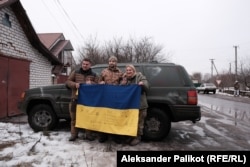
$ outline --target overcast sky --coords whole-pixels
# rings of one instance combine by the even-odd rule
[[[196,72],[211,73],[211,59],[213,59],[218,72],[229,71],[230,65],[233,73],[235,66],[235,50],[234,46],[238,46],[237,53],[238,64],[241,61],[246,61],[247,57],[250,57],[250,0],[34,0],[21,0],[21,1],[37,33],[62,32],[67,40],[71,41],[75,50],[72,55],[77,56],[77,50],[90,36],[96,37],[99,42],[103,42],[122,37],[125,40],[131,37],[138,39],[145,37],[151,37],[155,43],[164,46],[164,53],[173,55],[170,58],[171,62],[183,65],[187,70],[189,74]]]

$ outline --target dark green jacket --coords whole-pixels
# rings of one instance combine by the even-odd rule
[[[141,85],[142,93],[141,91],[140,105],[140,109],[143,109],[148,108],[147,98],[146,97],[146,93],[148,92],[149,88],[149,84],[146,78],[142,73],[138,72],[131,78],[127,78],[127,77],[128,76],[124,75],[121,83],[122,85],[137,84],[141,81],[145,84]]]

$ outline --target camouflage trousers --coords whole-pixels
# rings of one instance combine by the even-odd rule
[[[76,103],[77,105],[76,101],[71,101],[69,105],[69,109],[71,120],[71,136],[78,136],[78,128],[75,127],[76,121]]]
[[[147,115],[147,109],[141,109],[139,110],[138,127],[137,136],[142,136],[143,134],[144,125],[144,121]]]

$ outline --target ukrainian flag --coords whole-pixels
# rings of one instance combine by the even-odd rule
[[[137,136],[138,120],[141,91],[141,87],[138,85],[91,85],[81,84],[78,93],[78,100],[76,116],[76,127],[97,131],[102,132],[115,134],[122,135]]]

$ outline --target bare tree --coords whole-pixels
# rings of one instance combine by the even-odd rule
[[[123,52],[123,48],[124,46],[122,38],[117,39],[115,38],[111,41],[105,42],[104,49],[104,55],[103,55],[106,59],[107,61],[109,57],[113,55],[116,56],[120,63],[121,61],[122,63],[124,53]]]
[[[244,84],[243,85],[244,90],[245,89],[248,88],[249,90],[250,86],[250,63],[249,59],[244,60],[246,61],[242,61],[245,63],[241,63],[241,67],[239,75],[239,79],[240,83]]]
[[[89,40],[88,40],[85,42],[83,47],[82,47],[78,50],[79,54],[80,63],[84,58],[90,58],[92,60],[92,64],[96,64],[104,62],[103,61],[101,54],[102,55],[101,49],[100,51],[99,47],[100,48],[96,38],[94,38],[90,37]]]
[[[139,63],[144,62],[151,62],[155,61],[160,62],[164,62],[167,60],[166,58],[162,52],[163,48],[161,45],[157,45],[153,43],[152,38],[145,37],[138,41],[137,41],[131,38],[130,40],[131,48],[131,53],[132,61],[135,62]]]
[[[201,84],[202,78],[202,76],[200,72],[195,72],[197,73],[193,73],[192,78],[193,80],[197,80],[199,84],[200,82]]]
[[[79,54],[80,60],[81,60],[86,57],[91,58],[93,62],[93,64],[97,64],[105,62],[107,62],[109,57],[113,55],[117,57],[120,63],[125,62],[135,62],[139,63],[146,62],[151,62],[155,61],[160,62],[166,62],[169,55],[164,55],[166,54],[162,53],[163,48],[161,45],[157,45],[153,42],[152,38],[145,37],[137,41],[137,40],[130,38],[128,41],[124,42],[122,38],[115,38],[112,40],[106,42],[105,41],[103,46],[100,46],[96,39],[97,38],[89,38],[89,40],[84,43],[84,46],[79,49]]]

